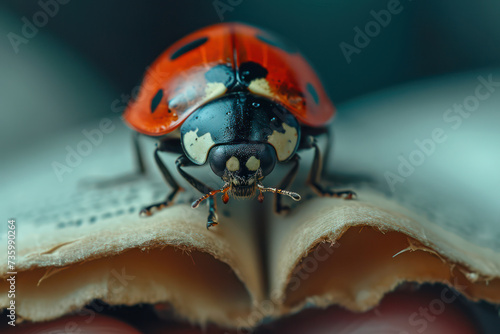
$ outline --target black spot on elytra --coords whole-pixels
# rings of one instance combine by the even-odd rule
[[[153,98],[151,104],[151,113],[154,113],[156,109],[160,103],[163,97],[163,91],[164,90],[160,89]]]
[[[233,83],[234,81],[234,73],[232,68],[228,66],[223,64],[220,64],[215,66],[206,72],[205,75],[207,82],[219,82],[223,83],[226,87],[230,87]]]
[[[169,59],[174,60],[188,52],[202,45],[208,41],[208,37],[203,37],[182,46],[174,52],[171,55]]]
[[[295,53],[298,51],[296,47],[285,42],[284,41],[273,38],[268,37],[261,35],[257,35],[256,38],[265,43],[272,46],[280,49],[288,53]]]
[[[319,104],[319,97],[317,92],[313,85],[311,83],[307,83],[306,88],[309,93],[312,97],[316,104]]]
[[[239,76],[242,81],[246,84],[248,85],[251,81],[256,80],[254,79],[264,78],[268,75],[268,71],[264,67],[259,64],[255,62],[246,62],[241,64],[239,68]]]

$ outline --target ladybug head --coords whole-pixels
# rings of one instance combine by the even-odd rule
[[[241,143],[237,144],[224,144],[215,146],[211,149],[208,157],[208,161],[213,172],[224,180],[224,186],[220,189],[205,195],[193,203],[193,207],[197,207],[201,201],[220,192],[224,192],[223,200],[226,204],[230,195],[237,198],[247,198],[252,197],[259,191],[259,201],[263,201],[263,192],[272,192],[290,196],[295,200],[300,200],[300,195],[284,190],[272,188],[267,188],[262,185],[262,179],[273,171],[277,161],[277,157],[275,149],[270,144],[256,143]]]
[[[265,144],[240,143],[240,144],[219,145],[211,149],[208,159],[213,172],[222,178],[225,183],[230,186],[229,193],[236,197],[250,197],[254,195],[256,191],[258,183],[273,170],[276,163],[276,154],[271,145]]]

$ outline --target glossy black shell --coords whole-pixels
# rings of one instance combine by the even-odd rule
[[[264,97],[258,96],[248,92],[232,92],[206,104],[191,114],[181,126],[181,141],[185,153],[193,163],[200,165],[205,163],[209,152],[213,146],[223,144],[252,143],[264,143],[271,144],[275,149],[280,162],[286,161],[296,152],[300,137],[300,126],[296,118],[282,106]],[[199,147],[196,155],[191,153],[193,149],[187,146],[199,145],[198,138],[204,136],[204,145]],[[286,138],[288,144],[277,143],[276,138],[282,141]],[[193,141],[193,133],[197,134]]]

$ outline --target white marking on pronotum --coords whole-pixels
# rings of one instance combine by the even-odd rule
[[[187,132],[184,136],[183,139],[184,148],[189,156],[196,162],[200,164],[205,164],[210,148],[216,143],[212,139],[211,135],[208,132],[201,136],[198,136],[197,133],[200,130],[197,128],[196,130]]]
[[[226,168],[230,171],[235,172],[233,171],[237,171],[240,169],[240,165],[239,161],[235,156],[231,156],[227,161],[226,164]]]
[[[247,160],[246,164],[245,164],[248,169],[248,170],[253,171],[257,171],[260,166],[260,160],[255,157],[256,156],[252,156]]]
[[[254,79],[249,85],[248,88],[252,93],[269,97],[273,97],[273,94],[271,90],[270,86],[268,82],[265,78]]]
[[[284,123],[282,125],[285,131],[283,134],[275,130],[273,132],[267,139],[269,143],[273,145],[276,150],[279,161],[283,161],[290,157],[294,150],[297,144],[298,136],[296,128],[290,126]]]
[[[217,97],[221,96],[226,92],[227,88],[223,83],[219,82],[210,82],[206,84],[204,101],[209,101]]]

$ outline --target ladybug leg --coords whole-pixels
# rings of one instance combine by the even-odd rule
[[[172,189],[172,190],[167,196],[165,200],[161,202],[155,203],[144,208],[140,212],[140,216],[150,216],[153,210],[160,210],[172,204],[178,192],[183,191],[183,190],[178,184],[172,176],[167,168],[159,156],[158,152],[160,151],[160,148],[156,148],[154,152],[154,158],[157,165],[164,179],[169,185]]]
[[[141,175],[145,175],[146,174],[146,170],[145,166],[142,152],[141,147],[139,140],[140,133],[136,132],[133,135],[133,147],[136,165],[136,170],[135,174]]]
[[[176,161],[176,166],[178,171],[184,179],[188,182],[195,188],[199,191],[204,194],[214,190],[183,170],[182,167],[193,166],[197,166],[190,161],[186,156],[182,155]],[[208,200],[209,209],[209,213],[207,221],[207,229],[218,224],[218,216],[216,210],[217,209],[215,197],[211,195]]]
[[[321,175],[323,164],[323,159],[316,138],[313,136],[307,136],[303,144],[303,148],[314,148],[314,156],[312,165],[309,176],[307,182],[310,187],[320,196],[339,197],[343,197],[346,199],[351,199],[356,196],[355,192],[349,190],[339,191],[334,191],[320,184]]]
[[[209,228],[218,224],[218,216],[216,211],[217,207],[216,202],[216,198],[213,196],[208,199],[209,211],[209,213],[206,227],[207,227],[208,230]]]
[[[178,171],[184,179],[188,182],[196,189],[202,193],[207,193],[214,190],[212,188],[206,185],[189,174],[182,169],[183,167],[196,166],[198,166],[193,163],[192,163],[184,154],[177,159],[175,163]]]
[[[298,171],[300,158],[296,153],[288,162],[294,164],[290,170],[283,179],[278,187],[280,189],[286,189],[293,181]],[[291,209],[287,206],[282,204],[282,200],[283,196],[276,193],[275,196],[275,213],[279,214],[288,212]]]

